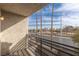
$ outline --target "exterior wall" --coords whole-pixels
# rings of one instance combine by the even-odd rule
[[[5,11],[1,11],[2,16],[4,16],[4,20],[2,21],[1,22],[1,30],[0,34],[1,38],[0,36],[1,44],[1,54],[4,55],[8,53],[14,46],[16,46],[17,43],[21,40],[25,38],[26,40],[25,36],[26,38],[26,34],[28,34],[28,19],[25,17],[11,13]]]

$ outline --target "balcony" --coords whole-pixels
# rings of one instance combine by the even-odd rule
[[[79,36],[78,33],[77,32],[79,31],[77,26],[77,29],[75,25],[75,27],[70,25],[70,22],[68,25],[68,22],[66,27],[63,23],[66,23],[64,22],[63,22],[65,14],[66,14],[66,17],[70,17],[68,15],[71,13],[70,9],[69,11],[64,11],[60,12],[55,11],[55,8],[58,6],[55,4],[50,4],[52,3],[49,4],[1,4],[2,7],[0,11],[1,11],[1,16],[2,16],[4,20],[0,20],[0,25],[1,23],[0,27],[1,31],[0,29],[0,47],[1,45],[0,52],[1,54],[0,55],[5,56],[79,56],[79,48],[78,43],[79,43],[76,39],[76,44],[74,39],[73,41],[74,37],[75,39],[75,34],[77,34],[78,35],[77,37]],[[55,19],[54,18],[54,17],[59,17]],[[61,7],[61,4],[57,4],[60,5]],[[73,23],[72,20],[71,23]],[[70,12],[69,14],[68,12],[69,12]],[[41,9],[42,8],[44,9]]]
[[[71,46],[64,44],[59,43],[54,41],[51,41],[51,39],[47,39],[43,36],[41,37],[40,35],[33,33],[35,34],[31,33],[33,34],[29,33],[31,34],[27,35],[28,39],[29,39],[28,42],[28,48],[24,48],[22,49],[16,50],[12,53],[9,55],[16,56],[78,56],[79,54],[79,48]],[[26,41],[22,41],[20,42],[20,46],[21,46],[23,42],[24,42]],[[18,47],[17,46],[17,48],[18,48]]]

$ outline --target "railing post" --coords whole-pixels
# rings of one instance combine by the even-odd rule
[[[41,11],[40,20],[40,36],[42,37],[42,13]],[[41,56],[42,54],[42,38],[41,40],[40,44],[41,52]]]
[[[61,22],[60,26],[61,30],[60,28],[60,34],[62,38],[62,28],[63,30],[62,24],[63,26],[62,22],[63,14],[61,15],[60,24]]]
[[[36,35],[38,32],[38,23],[37,14],[36,17]]]
[[[54,2],[52,5],[52,9],[51,12],[52,10],[51,22],[51,51],[52,49],[52,44],[53,32],[53,19],[54,7]],[[50,7],[50,9],[51,9],[51,8]]]
[[[62,37],[63,33],[63,23],[62,25],[63,21],[63,10],[62,13],[60,20],[60,35],[58,36]],[[61,37],[60,39],[60,43],[63,41]]]

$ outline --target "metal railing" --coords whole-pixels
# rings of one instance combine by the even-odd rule
[[[47,55],[51,56],[55,55],[60,56],[78,56],[79,54],[79,48],[71,46],[64,44],[53,41],[50,40],[40,36],[41,35],[36,35],[33,34],[29,35],[30,40],[29,41],[29,49],[32,50],[32,51],[34,54],[44,56],[49,56]],[[50,49],[51,47],[52,44],[52,49]],[[41,41],[42,39],[42,43],[41,45]],[[41,48],[42,46],[42,50]]]

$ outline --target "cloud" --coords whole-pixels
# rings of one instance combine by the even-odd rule
[[[74,4],[70,3],[66,4],[68,3],[64,3],[64,5],[63,3],[61,7],[54,10],[55,13],[53,14],[60,15],[58,17],[54,16],[57,17],[53,19],[55,20],[59,20],[60,19],[61,21],[62,18],[63,21],[63,26],[69,26],[67,25],[75,26],[79,26],[79,4],[75,3],[77,4],[73,3]],[[63,17],[61,18],[61,15],[63,14]],[[47,20],[49,18],[50,20],[49,16],[48,18],[46,17]],[[63,13],[61,13],[62,11]],[[59,26],[60,26],[60,25],[59,24]]]
[[[62,19],[63,25],[64,26],[69,26],[67,25],[74,26],[79,26],[79,18],[74,19],[74,18],[63,17]]]
[[[56,11],[72,11],[79,12],[79,4],[77,3],[63,3],[60,9],[59,7]]]
[[[62,17],[63,22],[63,26],[71,25],[72,26],[79,26],[79,4],[78,3],[74,4],[75,3],[71,4],[73,3],[67,3],[69,4],[65,3],[63,4],[62,5],[62,6],[54,11],[57,12],[62,12],[63,16]],[[61,16],[60,17],[61,19]]]

